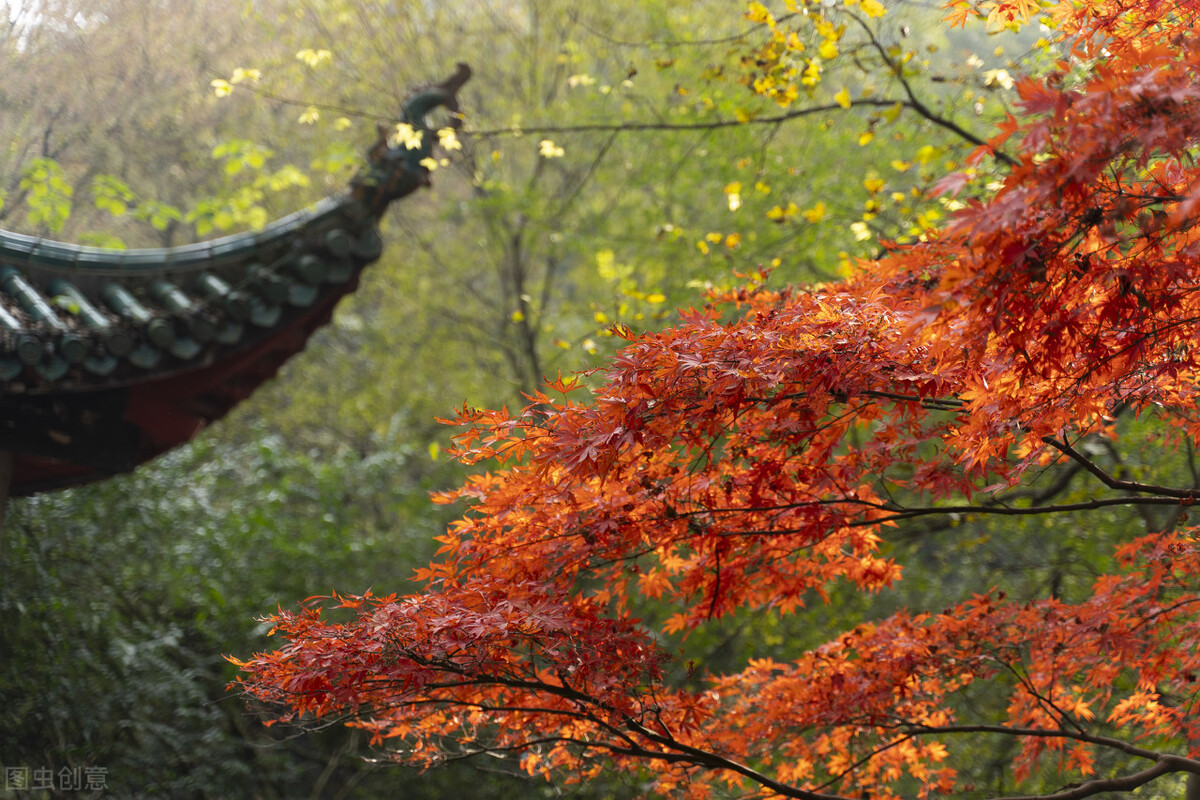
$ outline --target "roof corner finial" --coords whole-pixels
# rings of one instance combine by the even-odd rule
[[[392,145],[393,130],[383,125],[378,126],[379,138],[368,154],[368,166],[352,182],[351,193],[376,217],[382,215],[389,203],[429,184],[429,170],[422,162],[431,157],[437,131],[426,117],[437,107],[445,107],[451,114],[450,127],[461,128],[462,118],[457,93],[473,74],[468,64],[459,62],[454,73],[439,83],[424,86],[413,91],[404,102],[401,111],[401,122],[411,127],[412,138]]]

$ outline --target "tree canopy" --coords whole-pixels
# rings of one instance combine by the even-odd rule
[[[664,331],[616,331],[626,342],[601,369],[550,381],[517,411],[462,408],[456,454],[485,470],[437,500],[466,506],[413,594],[319,596],[270,617],[282,646],[241,661],[241,688],[289,721],[345,718],[402,762],[424,765],[479,753],[512,756],[530,774],[581,782],[609,770],[641,776],[656,794],[695,798],[739,794],[809,798],[1024,794],[1065,799],[1138,788],[1172,775],[1200,775],[1197,699],[1200,548],[1187,515],[1200,490],[1192,449],[1197,436],[1197,205],[1200,201],[1197,6],[1187,3],[959,2],[950,4],[948,25],[1044,26],[1063,55],[1040,72],[1016,79],[1017,102],[1006,120],[932,190],[957,208],[945,224],[884,245],[881,257],[859,261],[845,279],[811,285],[774,285],[768,264],[743,264],[743,286],[717,290]],[[1089,538],[1089,519],[1115,507],[1139,510],[1088,591],[1026,598],[983,586],[951,607],[905,610],[869,619],[789,659],[752,658],[737,671],[688,670],[689,649],[706,628],[736,613],[799,617],[837,592],[884,595],[903,575],[892,541],[990,518],[1043,518],[1045,537]],[[871,0],[833,11],[788,0],[779,16],[753,2],[747,16],[767,37],[747,63],[751,89],[786,108],[809,91],[846,30],[885,11]],[[1011,759],[1003,785],[979,788],[968,781],[970,754],[998,742]],[[880,65],[902,80],[904,59],[880,46]],[[1123,462],[1148,441],[1157,455],[1132,471]],[[638,618],[650,606],[670,609],[658,626]],[[851,105],[861,92],[839,86],[834,104]],[[815,30],[826,49],[805,42],[796,30]]]

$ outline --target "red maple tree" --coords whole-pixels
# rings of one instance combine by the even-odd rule
[[[792,798],[886,797],[970,791],[956,779],[955,755],[975,737],[1008,738],[1019,743],[1011,777],[1016,784],[1050,765],[1066,787],[1039,795],[1066,799],[1137,788],[1173,772],[1200,775],[1200,725],[1194,712],[1200,676],[1200,539],[1185,517],[1200,488],[1113,475],[1087,453],[1132,416],[1154,423],[1164,448],[1184,447],[1200,436],[1200,237],[1195,221],[1200,195],[1200,46],[1197,2],[1067,2],[1040,10],[1040,4],[992,0],[975,9],[959,2],[955,15],[1018,24],[1037,11],[1072,49],[1073,58],[1042,79],[1019,81],[1020,110],[974,158],[1004,153],[1008,174],[986,202],[972,200],[928,241],[892,249],[839,284],[774,290],[761,281],[722,295],[658,334],[631,335],[586,403],[571,400],[577,381],[557,379],[522,412],[463,410],[460,457],[500,463],[439,500],[469,502],[469,512],[445,533],[420,595],[316,598],[271,618],[284,646],[240,663],[242,690],[273,705],[281,719],[344,716],[415,765],[473,752],[512,753],[529,773],[582,781],[607,769],[651,776],[655,796],[708,797],[716,791]],[[664,634],[690,631],[742,608],[790,615],[838,581],[872,592],[897,581],[901,568],[881,551],[882,539],[908,519],[951,514],[1053,515],[1140,504],[1178,509],[1168,529],[1130,537],[1084,601],[1010,601],[997,590],[938,613],[902,613],[855,628],[787,663],[754,659],[740,672],[681,684],[666,680]],[[1066,463],[1095,482],[1089,498],[1072,504],[1032,499],[1018,487]],[[960,695],[985,681],[1006,701],[998,715],[976,715]],[[648,630],[629,611],[643,597],[673,609],[663,631]],[[330,609],[355,609],[350,621],[333,621]],[[945,190],[970,182],[965,174],[946,177]]]

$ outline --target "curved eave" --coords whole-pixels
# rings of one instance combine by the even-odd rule
[[[360,204],[346,197],[334,197],[268,225],[263,230],[176,248],[121,250],[79,247],[0,231],[0,395],[90,391],[143,382],[164,373],[197,369],[261,330],[289,317],[288,309],[313,306],[327,286],[342,284],[381,253],[382,244],[372,218],[362,212]]]
[[[360,270],[379,257],[382,245],[374,220],[353,200],[338,196],[254,232],[172,249],[126,251],[79,247],[10,234],[0,234],[0,447],[15,455],[11,492],[14,496],[90,481],[128,470],[192,438],[204,426],[228,412],[304,347],[313,331],[328,320],[337,302],[356,287]]]
[[[98,391],[0,396],[0,437],[14,453],[11,494],[17,496],[91,482],[125,472],[184,443],[210,423],[225,415],[279,370],[288,359],[301,351],[314,331],[329,320],[337,303],[357,287],[357,277],[325,292],[319,302],[292,315],[288,321],[258,335],[199,368],[161,374],[140,383]]]

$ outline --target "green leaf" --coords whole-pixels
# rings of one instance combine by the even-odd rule
[[[32,160],[24,171],[19,186],[28,191],[27,202],[30,209],[29,220],[34,223],[42,225],[55,234],[62,230],[70,214],[73,189],[63,176],[62,168],[55,160],[47,158],[40,158]]]
[[[126,244],[122,239],[114,235],[103,232],[84,232],[78,237],[79,243],[87,246],[100,247],[114,249],[126,249]],[[60,298],[64,300],[67,298]]]

